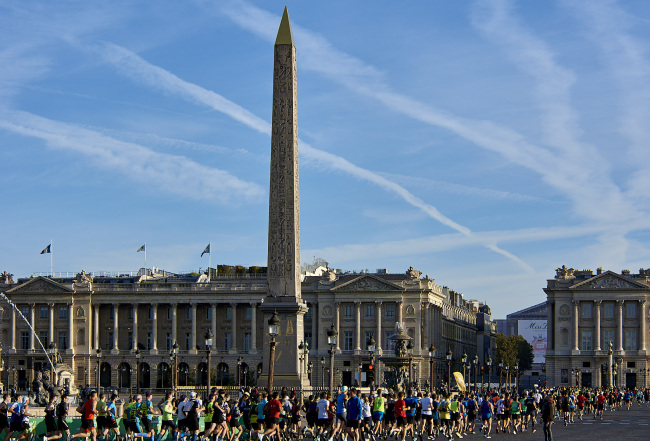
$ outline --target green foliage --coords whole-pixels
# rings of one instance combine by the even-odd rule
[[[519,371],[522,372],[531,368],[534,359],[533,348],[522,336],[512,336],[508,337],[503,334],[498,333],[496,337],[497,348],[496,355],[496,363],[497,365],[502,362],[504,367],[509,365],[512,369],[515,365],[519,367]]]

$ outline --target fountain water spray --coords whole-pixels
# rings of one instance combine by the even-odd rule
[[[0,292],[0,298],[4,299],[19,315],[25,322],[28,326],[32,333],[33,337],[37,340],[43,351],[53,371],[55,369],[53,364],[46,349],[32,327],[30,323],[27,319],[13,302],[6,296],[4,292]],[[49,337],[52,338],[52,336]]]

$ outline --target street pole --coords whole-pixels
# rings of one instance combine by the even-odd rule
[[[140,392],[140,379],[139,375],[140,371],[139,367],[140,365],[140,353],[139,349],[136,348],[135,352],[136,358],[136,390],[138,395]]]
[[[436,348],[435,347],[432,342],[429,348],[430,366],[430,390],[432,393],[435,389],[434,382],[434,357]]]
[[[210,394],[211,372],[211,350],[213,342],[213,336],[212,332],[209,327],[204,336],[206,352],[207,352],[207,364],[206,371],[207,369],[206,392],[206,400]]]
[[[330,328],[327,332],[328,343],[330,347],[330,382],[329,387],[331,396],[334,397],[334,357],[335,349],[337,342],[338,332],[333,323]]]
[[[268,381],[268,394],[271,395],[272,394],[274,369],[275,359],[275,350],[276,342],[275,337],[279,334],[279,330],[281,323],[276,310],[268,321],[269,334],[271,337],[271,341],[269,342],[270,350],[269,374]]]

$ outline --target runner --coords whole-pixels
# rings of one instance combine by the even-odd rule
[[[552,441],[552,434],[551,427],[553,423],[555,416],[556,410],[555,405],[553,401],[552,396],[549,395],[543,403],[541,413],[542,413],[543,429],[544,433],[545,441]]]
[[[482,430],[485,438],[489,439],[492,437],[490,436],[492,425],[492,418],[494,411],[493,403],[490,399],[488,394],[486,393],[482,402],[481,405]]]
[[[81,425],[78,433],[73,435],[72,439],[83,437],[86,438],[90,437],[92,441],[96,440],[95,416],[97,413],[96,407],[97,403],[97,391],[92,391],[86,401],[82,406],[82,412]]]
[[[362,417],[362,405],[361,401],[357,395],[357,391],[354,387],[349,390],[349,399],[347,400],[346,413],[346,424],[347,428],[346,432],[352,437],[352,441],[359,441],[359,424]]]
[[[8,433],[9,429],[9,423],[7,414],[8,412],[8,408],[11,399],[10,394],[4,394],[3,397],[2,402],[0,402],[0,432],[4,430],[6,432],[5,437]]]
[[[161,429],[159,433],[158,437],[156,441],[161,441],[168,432],[172,433],[172,438],[176,438],[174,434],[176,431],[177,427],[173,419],[173,411],[174,409],[172,401],[172,392],[167,392],[163,401],[159,406],[162,415],[161,420]]]
[[[68,403],[69,397],[66,393],[61,397],[61,401],[57,407],[57,424],[60,436],[61,439],[65,432],[67,440],[71,439],[71,433],[68,425],[66,420],[68,415],[69,409],[69,405]]]

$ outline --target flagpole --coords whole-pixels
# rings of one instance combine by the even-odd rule
[[[209,258],[208,275],[208,282],[212,281],[211,280],[211,242],[209,242],[209,250],[210,250],[209,254]]]
[[[146,265],[147,249],[146,243],[145,241],[144,248],[144,267],[145,281],[147,277],[147,263]]]
[[[53,241],[52,239],[50,245],[51,263],[51,276],[54,277],[53,264]]]

